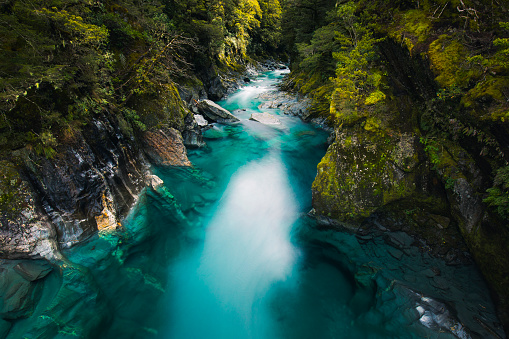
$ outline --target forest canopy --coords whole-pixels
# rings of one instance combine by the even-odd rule
[[[137,130],[143,130],[145,126],[136,109],[140,100],[147,100],[161,92],[167,93],[177,110],[180,103],[175,85],[193,78],[197,81],[215,74],[223,68],[240,69],[252,56],[273,56],[280,51],[280,29],[281,7],[278,1],[236,0],[197,0],[181,1],[165,0],[135,1],[129,0],[98,2],[35,0],[30,2],[8,0],[0,3],[0,146],[4,152],[28,145],[39,153],[52,157],[56,145],[72,135],[95,114],[103,112],[113,113]]]

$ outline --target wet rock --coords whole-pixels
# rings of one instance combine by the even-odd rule
[[[271,114],[266,112],[262,113],[252,113],[250,119],[248,120],[251,120],[259,122],[263,124],[270,125],[280,125],[281,121]]]
[[[21,274],[14,268],[17,262],[7,262],[0,266],[0,289],[2,292],[0,295],[0,318],[12,320],[28,317],[33,311],[37,298],[40,294],[40,289],[37,288],[38,284],[32,282],[32,281],[24,278],[25,273]],[[34,278],[29,273],[29,278]]]
[[[181,134],[175,129],[169,128],[145,132],[143,139],[145,155],[156,165],[171,166],[191,166],[191,162],[188,160],[185,146],[184,146]]]
[[[201,115],[198,114],[194,114],[194,118],[198,126],[203,127],[208,125],[208,123],[206,119]]]
[[[164,184],[163,180],[156,175],[149,175],[147,179],[148,181],[148,185],[155,190],[159,187]]]
[[[214,102],[210,100],[205,99],[198,101],[197,106],[198,109],[201,114],[211,121],[224,123],[225,122],[235,122],[240,120],[232,114],[227,110],[223,108]]]
[[[242,80],[246,83],[247,83],[251,82],[250,78],[246,77]]]
[[[421,296],[420,300],[417,303],[416,309],[420,315],[419,321],[425,326],[432,329],[443,329],[454,334],[459,338],[463,339],[467,339],[471,338],[469,331],[453,316],[448,308],[445,304],[431,298]]]
[[[301,98],[296,95],[287,92],[279,91],[271,91],[260,94],[259,98],[263,99],[263,103],[259,105],[258,109],[280,109],[284,114],[288,114],[300,117],[301,119],[306,120],[310,117],[310,113],[308,109],[311,101],[306,98]]]
[[[200,115],[195,115],[189,112],[184,120],[184,129],[182,133],[183,142],[186,147],[193,148],[197,148],[205,146],[205,144],[203,141],[202,131],[202,127],[208,124],[204,118]]]
[[[448,281],[444,278],[439,276],[435,276],[432,281],[431,283],[433,286],[442,290],[448,290],[450,287]]]

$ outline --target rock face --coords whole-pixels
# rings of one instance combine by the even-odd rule
[[[113,116],[101,116],[91,122],[83,132],[74,134],[69,142],[60,146],[55,157],[50,160],[28,149],[17,151],[14,155],[14,161],[23,167],[22,175],[16,181],[24,193],[10,218],[4,211],[0,238],[3,258],[23,258],[42,257],[52,260],[59,257],[58,249],[68,247],[88,237],[99,230],[113,229],[119,226],[120,218],[127,213],[140,191],[145,185],[144,179],[147,168],[144,158],[132,141],[126,138],[119,128],[119,122],[111,120]]]
[[[49,219],[37,205],[38,197],[28,181],[20,176],[17,168],[13,163],[6,161],[1,161],[3,179],[0,183],[0,189],[7,205],[3,207],[0,231],[0,256],[3,258],[15,259],[20,258],[44,258],[55,260],[60,256],[58,251],[57,236],[56,230]]]
[[[336,140],[329,148],[327,153],[318,166],[318,172],[312,188],[313,196],[313,205],[318,213],[344,222],[357,222],[370,215],[380,207],[402,199],[418,198],[427,188],[423,178],[425,167],[419,160],[418,140],[415,135],[409,133],[397,137],[382,136],[377,132],[359,128],[347,131],[340,130],[336,131]]]
[[[340,122],[334,132],[335,140],[318,166],[318,172],[312,187],[314,211],[324,220],[332,225],[341,225],[357,231],[365,218],[377,214],[385,214],[381,228],[391,230],[400,229],[402,224],[410,225],[407,230],[431,247],[433,253],[453,262],[461,254],[452,250],[465,244],[493,289],[496,293],[502,322],[509,325],[509,258],[506,253],[509,243],[509,231],[504,222],[490,212],[482,201],[488,185],[491,168],[475,148],[468,150],[469,144],[438,137],[426,138],[419,121],[427,114],[433,114],[433,102],[437,89],[428,65],[419,56],[413,57],[402,47],[388,40],[380,45],[382,56],[385,60],[393,96],[375,111],[367,107],[351,110],[339,110],[334,113]]]
[[[190,103],[189,108],[198,109],[193,103],[208,96],[205,88],[209,88],[211,98],[219,99],[242,79],[241,74],[224,81],[215,74],[208,76],[207,85],[180,86],[177,93],[169,89],[155,98],[141,96],[133,101],[133,108],[139,113],[149,130],[143,138],[136,138],[132,125],[121,114],[99,113],[80,131],[70,131],[55,149],[56,155],[49,159],[28,148],[14,152],[11,158],[0,162],[0,258],[18,259],[43,258],[53,261],[61,260],[60,250],[71,247],[99,231],[113,230],[121,226],[121,221],[136,200],[139,193],[146,185],[149,166],[145,154],[156,164],[176,166],[190,166],[184,144],[190,147],[200,147],[204,145],[200,129],[207,123],[199,116],[195,116],[184,107]],[[239,121],[236,117],[209,100],[202,100],[200,105],[207,119],[222,122]],[[184,101],[184,105],[177,104],[181,97]],[[160,125],[173,127],[161,128]]]
[[[235,122],[240,120],[232,114],[227,110],[218,105],[212,101],[207,99],[202,100],[198,101],[197,106],[198,109],[201,114],[211,121],[224,123],[225,122]]]
[[[189,113],[185,118],[185,125],[183,133],[182,131],[183,142],[186,147],[197,148],[205,146],[205,144],[203,141],[202,131],[202,127],[208,126],[208,122],[201,115]]]
[[[186,149],[183,143],[183,140],[180,132],[172,128],[166,128],[153,131],[146,131],[143,137],[144,149],[147,156],[151,161],[153,163],[157,165],[172,166],[191,166],[191,164],[187,157]]]
[[[280,125],[281,121],[274,116],[266,112],[262,113],[255,113],[251,114],[250,120],[256,121],[267,125]]]

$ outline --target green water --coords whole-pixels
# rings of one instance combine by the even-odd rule
[[[258,112],[258,94],[273,89],[285,72],[277,71],[263,74],[220,104],[233,112],[242,121],[227,125],[216,124],[204,134],[207,147],[188,151],[193,168],[153,168],[154,172],[165,182],[157,191],[146,189],[121,230],[113,234],[101,234],[64,253],[69,261],[60,271],[56,270],[43,281],[44,288],[32,317],[15,323],[8,338],[197,338],[472,338],[490,337],[475,317],[491,325],[496,320],[486,287],[474,266],[449,266],[410,247],[400,256],[380,238],[362,243],[354,234],[318,230],[313,220],[305,215],[311,208],[311,184],[316,173],[316,166],[327,149],[325,131],[275,110],[266,110],[280,119],[282,125],[268,126],[248,120],[252,112]],[[445,323],[427,304],[430,297],[442,300],[451,307],[451,321]],[[448,287],[435,288],[439,279],[429,274],[429,267],[440,269],[440,279],[446,279]],[[470,327],[471,331],[456,330],[462,322]]]

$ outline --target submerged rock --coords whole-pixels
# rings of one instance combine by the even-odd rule
[[[29,281],[33,281],[44,278],[48,274],[52,271],[52,267],[46,262],[34,261],[23,261],[14,266],[14,270],[25,279]]]
[[[197,102],[197,106],[200,113],[208,119],[215,122],[235,122],[240,120],[232,114],[227,110],[223,108],[214,102],[208,99],[204,99]]]
[[[35,260],[31,261],[7,261],[0,263],[0,289],[3,293],[0,294],[0,316],[6,320],[13,320],[27,317],[32,313],[41,294],[41,286],[37,281],[47,276],[52,270],[48,263],[42,260]]]
[[[252,113],[250,119],[248,120],[251,120],[259,122],[263,124],[270,125],[280,125],[281,121],[274,116],[266,112],[262,113]]]
[[[307,98],[299,98],[297,95],[286,92],[280,91],[268,91],[260,94],[259,99],[265,100],[261,105],[260,103],[259,109],[280,109],[284,114],[288,114],[292,115],[297,116],[304,120],[308,120],[310,117],[310,113],[308,109],[311,101]]]

